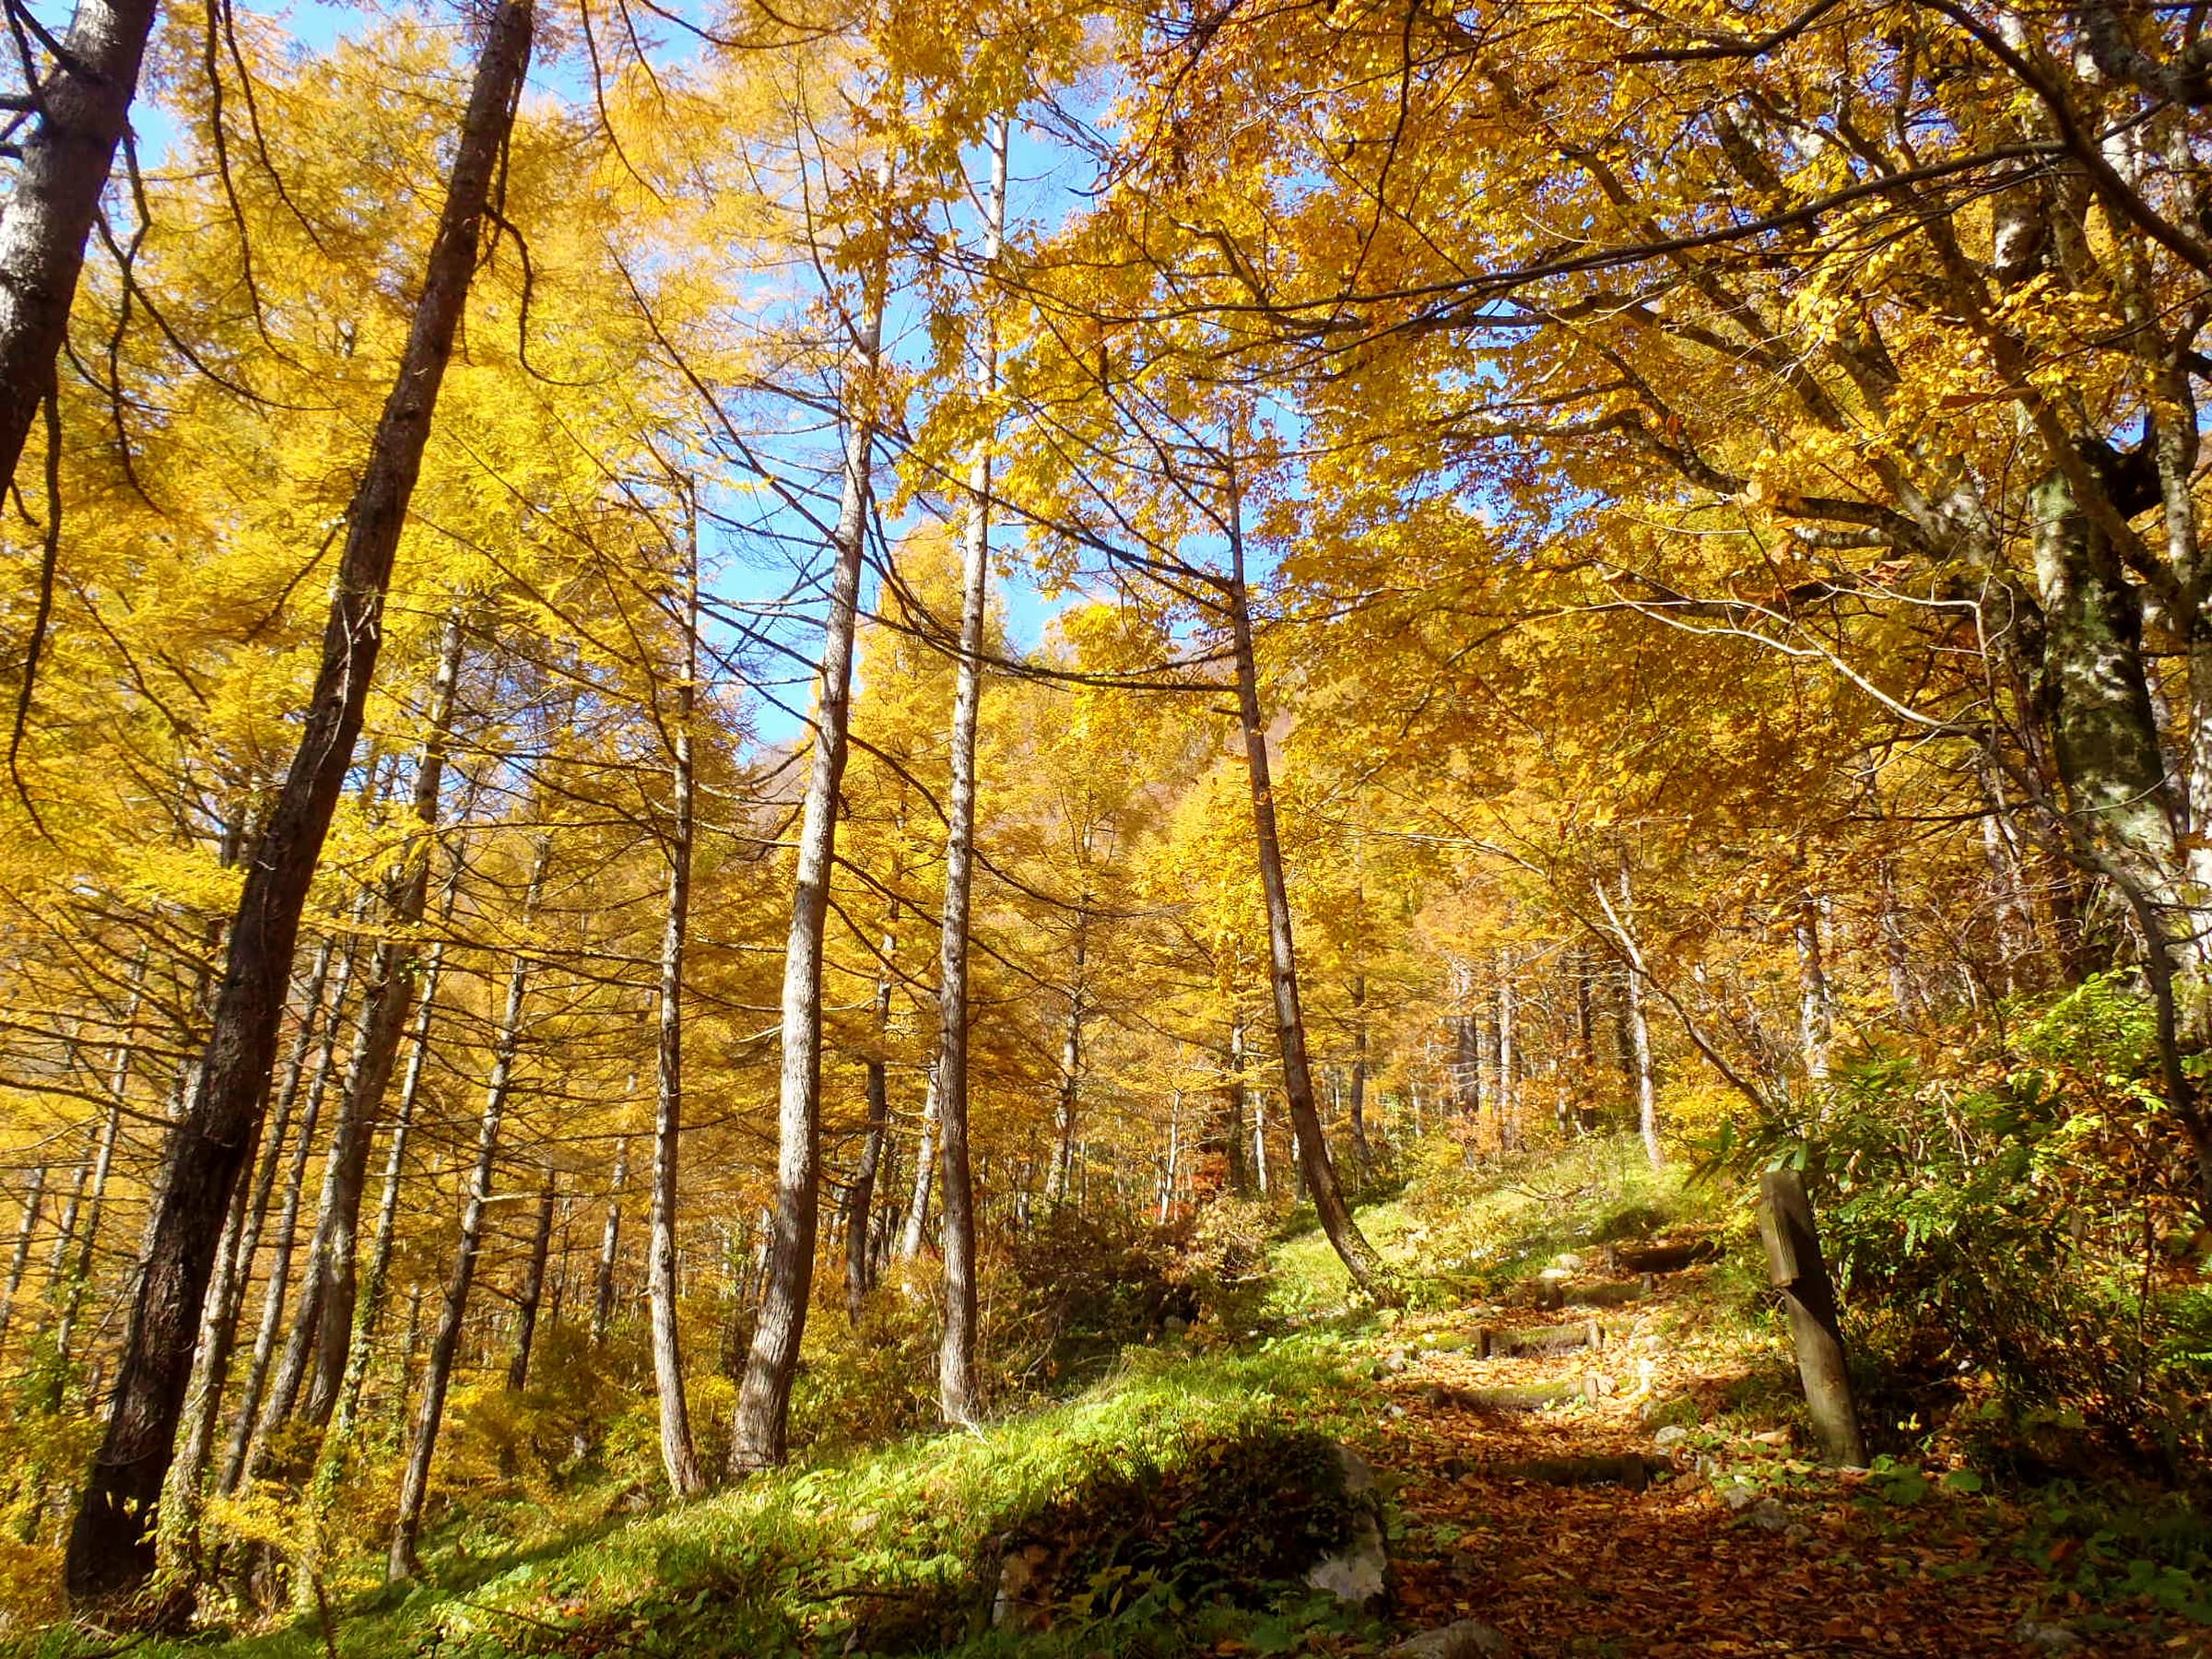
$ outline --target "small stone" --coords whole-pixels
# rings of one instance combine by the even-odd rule
[[[2083,1647],[2083,1640],[2079,1633],[2065,1624],[2025,1618],[2014,1629],[2013,1634],[2016,1640],[2044,1653],[2057,1654],[2073,1653]]]
[[[1046,1610],[1040,1603],[1036,1588],[1051,1552],[1041,1544],[1032,1543],[1008,1553],[1003,1559],[999,1582],[993,1604],[991,1621],[994,1629],[1012,1624],[1027,1629],[1040,1628]]]
[[[1403,1406],[1394,1403],[1386,1407],[1384,1415],[1390,1418],[1396,1419],[1405,1418],[1406,1414],[1406,1409]]]
[[[1189,1330],[1189,1322],[1181,1316],[1171,1314],[1163,1322],[1163,1329],[1166,1335],[1171,1337],[1181,1336]]]
[[[1760,1529],[1771,1532],[1783,1532],[1795,1524],[1788,1507],[1771,1497],[1760,1500],[1750,1507],[1747,1518]]]
[[[1554,1258],[1553,1265],[1571,1273],[1581,1269],[1584,1265],[1583,1257],[1572,1253],[1563,1253]]]
[[[1751,1507],[1759,1500],[1756,1490],[1748,1485],[1734,1480],[1724,1480],[1714,1485],[1715,1494],[1731,1512],[1740,1512]]]
[[[1814,1535],[1811,1528],[1802,1523],[1793,1523],[1783,1532],[1784,1538],[1792,1544],[1802,1545],[1809,1542]]]
[[[1470,1618],[1419,1633],[1386,1650],[1385,1659],[1504,1659],[1510,1651],[1506,1637],[1495,1628]]]
[[[1653,1436],[1654,1444],[1662,1449],[1670,1448],[1688,1439],[1690,1431],[1681,1424],[1668,1424],[1660,1428]]]
[[[1350,1605],[1365,1607],[1378,1606],[1389,1596],[1389,1558],[1381,1525],[1373,1469],[1364,1459],[1341,1445],[1335,1449],[1345,1495],[1357,1502],[1358,1510],[1351,1539],[1344,1550],[1317,1563],[1306,1575],[1306,1584]]]

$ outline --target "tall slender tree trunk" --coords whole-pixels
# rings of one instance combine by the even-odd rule
[[[618,1141],[613,1178],[607,1199],[597,1265],[590,1331],[591,1344],[595,1350],[605,1346],[617,1296],[617,1273],[619,1258],[623,1195],[628,1178],[629,1145],[627,1135]]]
[[[78,1163],[57,1225],[48,1278],[47,1305],[40,1319],[42,1327],[48,1314],[58,1312],[59,1324],[54,1349],[56,1380],[66,1371],[76,1324],[94,1273],[107,1192],[125,1107],[147,961],[143,949],[134,960],[121,1035],[111,1052],[107,1081],[108,1109],[90,1134],[86,1155]]]
[[[691,725],[696,703],[698,590],[696,522],[683,583],[685,656],[675,695],[674,717],[668,727],[673,812],[665,844],[668,867],[667,899],[660,967],[655,1133],[649,1242],[649,1301],[661,1451],[670,1487],[678,1498],[691,1498],[705,1487],[690,1431],[678,1323],[677,1243],[679,1158],[683,1105],[683,992],[693,847],[694,782]]]
[[[353,1329],[328,1432],[324,1435],[316,1468],[312,1511],[319,1525],[350,1451],[375,1338],[386,1300],[409,1142],[428,1054],[445,950],[444,937],[434,939],[422,961],[422,987],[412,1025],[408,1060],[394,1117],[374,1234],[353,1314]],[[441,904],[441,927],[451,924],[461,865],[457,857]]]
[[[1655,1077],[1652,1041],[1644,995],[1643,977],[1632,961],[1624,964],[1624,1012],[1633,1068],[1639,1133],[1653,1170],[1664,1168],[1665,1157],[1658,1131]],[[1628,856],[1625,851],[1621,854],[1618,882],[1620,902],[1620,916],[1624,923],[1632,915],[1633,898]]]
[[[41,1210],[48,1171],[44,1163],[34,1166],[25,1189],[16,1241],[10,1259],[4,1294],[0,1292],[0,1341],[4,1341],[29,1265]]]
[[[963,547],[962,618],[951,734],[946,877],[940,934],[938,1080],[943,1188],[945,1318],[939,1354],[940,1408],[947,1422],[973,1424],[982,1408],[977,1362],[978,1316],[974,1193],[969,1145],[968,974],[977,789],[976,748],[982,673],[982,654],[989,591],[989,494],[993,466],[987,439],[971,462]],[[991,180],[985,205],[983,262],[990,265],[999,255],[1006,192],[1007,122],[1000,116],[990,137]],[[975,390],[986,401],[996,392],[995,330],[986,322],[982,359],[974,373]]]
[[[157,8],[155,0],[79,0],[64,41],[65,55],[43,74],[32,93],[37,109],[16,166],[16,185],[0,215],[0,489],[13,481],[31,423],[52,387],[85,253],[118,146],[122,143]]]
[[[1253,815],[1255,848],[1268,914],[1271,979],[1284,1088],[1301,1165],[1323,1230],[1358,1288],[1371,1299],[1390,1306],[1402,1300],[1382,1259],[1363,1235],[1344,1197],[1320,1123],[1307,1053],[1290,908],[1276,816],[1265,724],[1260,701],[1241,525],[1242,501],[1232,498],[1228,515],[1232,569],[1226,589],[1237,682],[1238,702]]]
[[[1060,1093],[1055,1120],[1055,1142],[1047,1184],[1047,1199],[1055,1206],[1066,1201],[1082,1102],[1086,1019],[1088,1012],[1088,971],[1091,896],[1087,888],[1078,899],[1066,1018],[1063,1033]],[[1082,852],[1088,860],[1088,837]]]
[[[314,1145],[313,1138],[332,1075],[336,1037],[342,1019],[354,962],[350,948],[340,957],[337,971],[330,982],[330,1009],[323,1024],[314,1068],[300,1112],[296,1139],[274,1238],[273,1254],[265,1283],[263,1306],[253,1347],[241,1390],[219,1488],[231,1493],[254,1469],[255,1441],[263,1430],[263,1406],[290,1288],[292,1264],[297,1246],[300,1215]],[[239,1271],[251,1274],[252,1262],[242,1262]]]
[[[194,1548],[200,1502],[243,1307],[280,1166],[284,1162],[292,1114],[306,1073],[335,947],[327,937],[318,945],[301,998],[294,1037],[253,1182],[239,1181],[239,1191],[251,1196],[233,1206],[238,1224],[227,1226],[204,1309],[176,1453],[165,1488],[162,1547],[173,1552]],[[312,1123],[302,1127],[302,1140],[312,1132]]]
[[[897,1252],[900,1260],[912,1261],[920,1256],[925,1242],[938,1163],[935,1148],[938,1113],[938,1096],[934,1065],[925,1080],[924,1108],[917,1133],[916,1159],[912,1177],[910,1197]]]
[[[429,1356],[402,1481],[387,1568],[388,1580],[405,1580],[418,1569],[418,1547],[430,1471],[451,1382],[464,1331],[468,1298],[478,1261],[487,1212],[496,1171],[500,1133],[515,1066],[532,960],[527,950],[518,949],[511,960],[503,1007],[479,1122],[476,1160],[467,1189],[455,1255]],[[526,929],[534,918],[550,861],[550,836],[539,835],[524,903],[523,921]]]
[[[428,729],[413,787],[414,834],[407,851],[387,883],[387,934],[378,946],[343,1103],[343,1131],[334,1140],[309,1260],[313,1319],[300,1329],[305,1347],[295,1363],[288,1353],[288,1371],[312,1359],[302,1416],[317,1426],[327,1423],[343,1380],[355,1324],[359,1213],[376,1124],[401,1047],[419,967],[416,935],[424,918],[446,758],[466,638],[458,602],[443,630],[430,692]]]
[[[1372,1169],[1373,1157],[1368,1133],[1365,1112],[1368,1074],[1369,1029],[1366,1011],[1367,980],[1363,972],[1355,975],[1351,998],[1354,1020],[1353,1051],[1347,1094],[1348,1126],[1355,1160],[1362,1175]]]
[[[880,945],[880,963],[874,998],[875,1049],[866,1061],[865,1085],[868,1116],[860,1159],[853,1180],[846,1215],[846,1301],[849,1324],[858,1325],[873,1279],[870,1228],[877,1183],[883,1166],[889,1123],[889,1108],[887,1051],[893,985],[892,971],[898,947],[897,925],[902,906],[896,895],[904,870],[895,864],[888,912]]]
[[[1831,1001],[1821,936],[1819,906],[1812,895],[1802,896],[1794,918],[1793,934],[1799,968],[1800,994],[1800,1047],[1807,1082],[1816,1097],[1829,1077],[1832,1025]],[[1817,1099],[1808,1103],[1808,1112],[1817,1117],[1820,1107]]]
[[[848,381],[847,429],[840,512],[830,538],[833,570],[819,677],[813,761],[801,817],[792,924],[788,935],[782,994],[777,1204],[768,1261],[767,1282],[735,1411],[731,1457],[734,1473],[779,1465],[785,1459],[789,1401],[811,1293],[818,1213],[822,948],[833,862],[840,787],[847,759],[851,685],[877,422],[873,405],[888,267],[881,257],[865,280],[856,371]]]
[[[65,1583],[72,1599],[88,1603],[134,1589],[153,1571],[158,1504],[172,1454],[206,1294],[233,1187],[258,1138],[300,917],[357,739],[382,638],[383,601],[442,378],[477,257],[479,229],[530,54],[529,0],[502,0],[489,23],[412,327],[353,502],[319,672],[296,754],[246,870],[198,1088],[163,1154],[164,1176],[103,1443],[87,1482],[66,1554]]]
[[[545,1160],[539,1201],[524,1280],[516,1299],[516,1330],[514,1348],[507,1372],[508,1390],[519,1393],[526,1388],[545,1295],[558,1194],[557,1169],[549,1154]]]
[[[1518,998],[1514,955],[1510,947],[1500,947],[1498,954],[1498,983],[1495,1038],[1496,1087],[1493,1108],[1500,1149],[1516,1149],[1519,1143],[1520,1094],[1517,1086]]]

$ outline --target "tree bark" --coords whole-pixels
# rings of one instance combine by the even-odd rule
[[[254,1469],[255,1441],[263,1428],[263,1407],[288,1293],[300,1211],[316,1129],[332,1073],[336,1035],[341,1023],[353,966],[351,949],[340,957],[337,973],[331,982],[330,1009],[324,1022],[314,1068],[301,1112],[274,1241],[274,1253],[264,1287],[264,1302],[253,1352],[236,1411],[232,1434],[220,1483],[222,1492],[232,1492]],[[239,1272],[250,1276],[253,1263],[249,1259],[241,1261]]]
[[[475,267],[482,219],[528,62],[531,25],[528,0],[502,0],[488,31],[409,336],[354,498],[316,684],[293,761],[247,867],[196,1096],[165,1147],[163,1181],[103,1443],[86,1485],[67,1550],[65,1579],[71,1598],[88,1604],[135,1589],[153,1571],[155,1512],[172,1453],[204,1300],[233,1188],[258,1136],[300,917],[358,735],[382,638],[383,601],[441,382]]]
[[[1645,1004],[1642,977],[1632,961],[1624,964],[1624,1011],[1632,1062],[1639,1133],[1653,1170],[1664,1168],[1665,1156],[1658,1131],[1655,1077],[1650,1028]],[[1632,913],[1633,898],[1628,856],[1622,853],[1618,878],[1621,916],[1624,920]]]
[[[1316,1109],[1300,1006],[1292,921],[1275,810],[1265,718],[1260,702],[1241,530],[1241,501],[1232,500],[1228,516],[1232,570],[1226,590],[1256,852],[1268,915],[1271,976],[1284,1087],[1301,1165],[1323,1229],[1358,1288],[1383,1305],[1397,1305],[1402,1299],[1382,1261],[1363,1235],[1343,1196]]]
[[[43,75],[34,93],[38,108],[17,165],[15,188],[0,216],[0,489],[13,482],[29,429],[52,386],[90,232],[122,139],[157,10],[155,0],[78,0],[64,42],[65,55]]]
[[[312,1369],[302,1415],[314,1425],[327,1424],[342,1383],[355,1325],[359,1222],[373,1135],[405,1033],[419,966],[415,935],[423,921],[447,750],[466,639],[458,603],[443,630],[430,692],[428,730],[413,788],[414,839],[388,882],[387,935],[379,944],[343,1105],[346,1125],[342,1158],[335,1144],[327,1171],[308,1270],[313,1279]]]
[[[594,1349],[604,1347],[616,1300],[620,1238],[622,1196],[628,1178],[629,1143],[627,1136],[618,1142],[612,1182],[608,1195],[597,1265],[590,1335]]]
[[[1355,975],[1351,1001],[1354,1013],[1353,1054],[1347,1094],[1349,1133],[1356,1164],[1363,1175],[1371,1170],[1373,1159],[1367,1129],[1365,1105],[1368,1078],[1369,1031],[1366,1013],[1367,982],[1364,972]]]
[[[28,1268],[43,1199],[48,1167],[42,1164],[34,1166],[25,1190],[18,1232],[9,1265],[5,1292],[0,1294],[0,1342],[4,1340]]]
[[[291,1120],[312,1050],[334,949],[327,937],[317,947],[301,1000],[298,1024],[249,1198],[237,1207],[238,1224],[219,1244],[215,1274],[205,1304],[177,1451],[165,1488],[165,1501],[176,1513],[163,1520],[164,1548],[190,1547],[197,1526],[197,1513],[253,1263],[274,1194],[277,1169],[284,1160]],[[302,1139],[312,1133],[312,1123],[302,1127]],[[250,1184],[242,1180],[238,1184],[242,1194]]]
[[[660,968],[655,1131],[649,1241],[649,1294],[653,1353],[661,1451],[670,1487],[678,1499],[694,1497],[705,1485],[695,1452],[688,1416],[677,1313],[677,1226],[683,1100],[683,991],[694,833],[694,781],[691,725],[696,704],[698,590],[696,523],[684,578],[685,656],[675,694],[675,714],[667,731],[671,764],[672,818],[665,841],[667,866],[667,898]]]
[[[940,1409],[947,1424],[971,1425],[982,1407],[977,1355],[978,1307],[974,1191],[969,1143],[969,964],[977,787],[976,751],[982,671],[982,655],[989,591],[989,499],[992,467],[988,437],[971,460],[963,541],[962,616],[951,733],[945,887],[940,931],[938,1079],[943,1198],[945,1318],[939,1353]],[[1007,121],[1000,116],[990,136],[991,179],[984,205],[983,263],[990,266],[999,256],[1007,187]],[[987,401],[997,389],[994,326],[986,318],[982,355],[973,378],[977,396]]]
[[[403,1478],[387,1567],[388,1581],[405,1580],[418,1569],[418,1547],[430,1470],[463,1330],[496,1170],[501,1127],[518,1050],[531,964],[527,952],[518,949],[511,960],[504,1004],[478,1128],[477,1157],[465,1202],[456,1252],[427,1368]],[[524,902],[523,922],[527,928],[541,896],[550,856],[550,837],[539,836]]]
[[[873,406],[888,269],[881,259],[865,280],[856,371],[848,381],[847,430],[840,513],[830,538],[834,568],[820,668],[813,762],[804,803],[782,993],[777,1206],[768,1262],[767,1288],[759,1315],[735,1413],[731,1457],[734,1473],[774,1465],[785,1459],[789,1400],[811,1292],[818,1212],[822,947],[833,862],[840,787],[847,758],[851,685],[876,426]]]
[[[925,1081],[924,1107],[918,1132],[915,1166],[912,1173],[908,1207],[900,1231],[897,1253],[900,1260],[912,1261],[921,1254],[925,1240],[938,1164],[935,1148],[938,1100],[934,1065]]]
[[[524,1280],[516,1300],[516,1342],[507,1372],[508,1390],[520,1393],[527,1386],[539,1319],[544,1301],[558,1191],[556,1168],[549,1155],[544,1166],[539,1203]]]
[[[1798,1172],[1787,1169],[1769,1171],[1761,1177],[1759,1223],[1769,1258],[1771,1282],[1782,1293],[1788,1312],[1800,1374],[1815,1431],[1829,1462],[1842,1467],[1865,1467],[1867,1459],[1851,1388],[1830,1276],[1822,1257],[1810,1207]]]
[[[889,969],[897,950],[896,924],[900,907],[894,896],[881,942],[882,970],[876,983],[875,1018],[877,1051],[867,1059],[865,1085],[869,1116],[848,1203],[846,1223],[846,1300],[849,1324],[858,1325],[873,1278],[870,1227],[877,1182],[883,1167],[889,1119],[888,1065],[885,1053],[893,985]]]

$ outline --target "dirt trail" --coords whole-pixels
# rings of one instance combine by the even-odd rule
[[[2109,1630],[2052,1586],[2022,1545],[2023,1517],[2008,1504],[1934,1490],[1905,1505],[1884,1480],[1815,1469],[1786,1449],[1695,1430],[1656,1444],[1650,1406],[1688,1395],[1712,1406],[1746,1366],[1741,1346],[1701,1341],[1690,1290],[1701,1270],[1659,1278],[1650,1294],[1613,1308],[1580,1304],[1570,1282],[1564,1310],[1471,1308],[1409,1318],[1394,1333],[1382,1385],[1394,1406],[1363,1451],[1396,1477],[1405,1533],[1394,1542],[1402,1622],[1417,1631],[1475,1617],[1507,1633],[1517,1659],[1660,1659],[1696,1654],[1945,1655],[1947,1659],[2212,1655],[2212,1641],[2193,1627],[2182,1636]],[[1519,1333],[1556,1328],[1602,1319],[1604,1346],[1583,1351],[1483,1359],[1476,1332]],[[1569,1403],[1536,1411],[1499,1408],[1501,1391],[1590,1380]],[[1511,1465],[1573,1463],[1549,1474],[1627,1473],[1632,1484],[1564,1485],[1514,1474]],[[1729,1468],[1761,1464],[1767,1479],[1728,1501]],[[1657,1472],[1640,1490],[1632,1482],[1646,1462]],[[1424,1352],[1424,1338],[1465,1346]]]

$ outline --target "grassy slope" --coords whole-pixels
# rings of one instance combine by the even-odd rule
[[[1099,1471],[1171,1465],[1182,1449],[1257,1425],[1309,1426],[1351,1435],[1382,1406],[1364,1370],[1374,1350],[1372,1322],[1347,1316],[1349,1284],[1318,1230],[1305,1230],[1274,1251],[1270,1320],[1306,1328],[1236,1353],[1131,1349],[1115,1374],[1072,1401],[967,1434],[925,1437],[758,1477],[724,1493],[624,1524],[606,1519],[490,1559],[434,1551],[426,1580],[406,1591],[372,1594],[339,1609],[335,1647],[344,1659],[434,1651],[442,1657],[529,1652],[770,1655],[905,1604],[927,1609],[974,1591],[992,1537]],[[1495,1294],[1565,1251],[1677,1218],[1711,1219],[1716,1200],[1646,1170],[1633,1143],[1590,1143],[1512,1173],[1427,1170],[1407,1194],[1361,1210],[1362,1226],[1407,1278],[1418,1303],[1451,1307],[1478,1290]],[[312,1659],[329,1651],[312,1622],[222,1647],[240,1659]],[[1190,1653],[1207,1633],[1186,1618],[1162,1622],[1187,1629],[1176,1641],[1121,1641],[1122,1652]],[[210,1653],[205,1641],[140,1646],[149,1657]],[[1008,1645],[988,1636],[971,1648],[979,1655]],[[40,1651],[57,1655],[73,1650],[57,1635]]]

